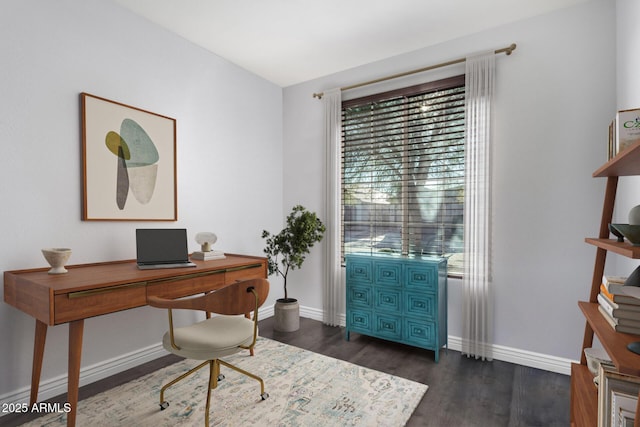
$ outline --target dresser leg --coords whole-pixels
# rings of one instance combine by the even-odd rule
[[[31,387],[30,402],[30,406],[37,402],[42,365],[45,345],[48,325],[41,321],[36,319],[34,345]]]
[[[67,415],[67,426],[71,427],[75,426],[77,410],[80,367],[82,347],[84,320],[80,319],[69,323],[69,349],[68,372],[68,402],[71,406],[71,410]]]

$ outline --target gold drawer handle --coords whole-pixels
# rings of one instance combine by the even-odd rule
[[[247,269],[258,268],[263,266],[263,264],[259,263],[255,264],[229,268],[223,271],[228,272],[233,272]]]
[[[118,291],[126,289],[133,289],[138,287],[142,287],[147,285],[147,281],[143,282],[138,282],[130,283],[114,286],[102,288],[83,291],[71,292],[68,294],[68,298],[71,299],[96,295]]]
[[[169,278],[163,278],[151,280],[146,283],[150,284],[165,283],[185,280],[191,279],[208,276],[218,274],[224,273],[226,271],[223,269],[219,270],[202,272],[189,274],[185,275],[168,277]]]

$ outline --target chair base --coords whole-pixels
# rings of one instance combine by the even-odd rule
[[[195,367],[171,381],[162,387],[160,393],[160,409],[163,410],[169,406],[169,402],[164,399],[164,394],[167,389],[192,374],[196,372],[207,365],[209,365],[210,370],[209,377],[209,384],[206,403],[205,414],[205,426],[209,427],[209,416],[211,397],[211,390],[217,388],[218,382],[223,380],[226,377],[220,373],[220,365],[227,367],[251,378],[259,382],[261,390],[260,395],[262,400],[266,400],[270,395],[264,391],[264,381],[259,377],[234,365],[219,359],[215,359],[206,361]]]

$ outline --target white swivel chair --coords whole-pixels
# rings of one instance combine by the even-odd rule
[[[154,307],[168,309],[169,321],[169,329],[163,337],[163,346],[167,351],[185,358],[205,361],[162,387],[160,394],[160,406],[163,411],[170,404],[163,399],[166,389],[209,364],[209,384],[206,403],[205,426],[209,427],[209,413],[211,398],[211,390],[216,388],[219,380],[225,378],[220,372],[220,364],[257,380],[260,384],[260,395],[264,401],[268,396],[264,389],[264,383],[261,378],[240,368],[230,364],[219,358],[237,353],[245,349],[249,350],[252,356],[258,333],[258,309],[266,300],[269,290],[269,282],[265,279],[251,279],[234,283],[204,295],[183,299],[170,299],[148,296],[148,304]],[[176,309],[199,310],[207,312],[207,319],[185,327],[174,327],[172,311]],[[210,317],[209,313],[217,314]],[[253,311],[253,318],[249,315]]]

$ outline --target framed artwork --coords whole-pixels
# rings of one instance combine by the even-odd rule
[[[640,378],[622,374],[616,371],[614,366],[607,364],[601,364],[599,372],[598,409],[599,418],[598,421],[598,427],[628,427],[633,426],[640,388]]]
[[[177,221],[176,144],[176,120],[171,118],[86,93],[81,93],[83,173],[83,220],[110,221]]]

